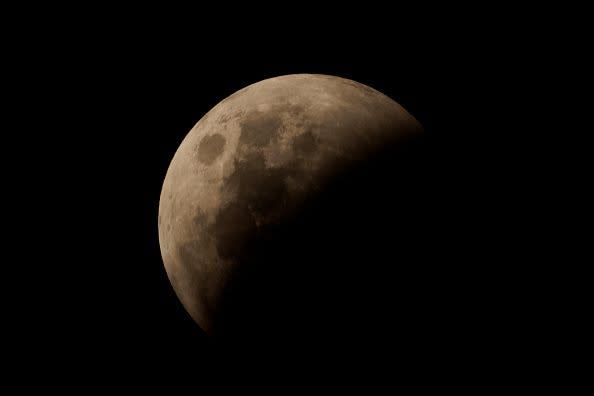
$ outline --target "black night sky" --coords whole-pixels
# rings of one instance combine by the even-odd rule
[[[507,237],[498,231],[509,206],[496,172],[504,169],[489,162],[496,156],[488,95],[499,83],[497,75],[490,72],[501,60],[482,50],[491,44],[486,38],[469,42],[467,31],[452,23],[433,24],[420,10],[373,11],[301,9],[298,17],[252,19],[238,10],[233,20],[213,11],[197,10],[177,20],[161,10],[86,11],[64,23],[53,23],[17,47],[22,54],[24,77],[14,80],[39,92],[34,96],[43,128],[34,128],[39,158],[52,157],[35,170],[36,188],[45,203],[39,248],[26,247],[31,255],[44,254],[33,282],[40,283],[42,297],[22,298],[24,317],[34,307],[34,318],[25,344],[28,358],[94,384],[108,384],[115,378],[144,382],[172,373],[172,380],[198,392],[201,384],[209,381],[212,372],[260,370],[292,383],[305,383],[313,377],[331,378],[327,367],[337,368],[342,379],[370,370],[394,387],[413,382],[435,389],[472,380],[488,381],[503,360],[511,364],[510,346],[525,336],[513,332],[523,310],[512,299],[519,278],[502,251]],[[157,220],[160,189],[171,158],[186,133],[214,105],[237,90],[263,79],[291,73],[323,73],[349,78],[368,85],[393,98],[419,120],[427,131],[427,141],[420,155],[432,178],[419,197],[427,208],[422,220],[429,231],[419,240],[410,240],[406,255],[419,254],[424,260],[423,270],[399,270],[388,253],[399,241],[378,217],[377,227],[385,227],[379,250],[372,256],[396,269],[382,273],[377,286],[389,291],[397,286],[407,308],[393,312],[388,297],[372,313],[385,319],[383,328],[371,329],[356,323],[327,342],[317,340],[299,359],[278,352],[266,361],[270,347],[249,346],[249,353],[221,352],[184,311],[166,277],[159,250]],[[361,250],[377,244],[343,216],[335,226],[361,231]],[[388,194],[395,188],[384,176],[369,174],[369,183],[383,183]],[[409,275],[411,282],[389,282],[389,274]],[[356,294],[375,288],[375,284],[352,285]],[[322,252],[325,261],[346,255]]]

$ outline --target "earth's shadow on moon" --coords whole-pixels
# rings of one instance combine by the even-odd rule
[[[343,169],[285,221],[255,234],[257,238],[246,243],[241,254],[243,264],[224,293],[224,297],[214,321],[214,345],[224,352],[247,351],[273,355],[282,359],[292,359],[301,355],[338,358],[348,351],[393,347],[403,356],[416,357],[420,351],[435,351],[451,343],[442,341],[458,332],[449,327],[456,317],[459,304],[455,277],[444,255],[452,241],[446,237],[449,212],[443,196],[443,163],[427,135],[419,135],[385,148],[378,153]]]

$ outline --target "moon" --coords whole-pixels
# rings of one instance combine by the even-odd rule
[[[180,301],[197,324],[209,335],[226,334],[237,328],[270,331],[272,311],[262,314],[265,305],[293,295],[296,311],[289,315],[295,321],[311,322],[302,302],[316,290],[326,289],[332,282],[319,280],[318,275],[339,273],[340,269],[320,270],[330,265],[308,248],[313,244],[324,245],[309,237],[310,232],[319,236],[322,231],[309,220],[322,218],[329,209],[319,210],[319,203],[328,197],[327,191],[339,181],[348,186],[350,175],[387,147],[394,147],[423,132],[420,123],[395,101],[374,89],[351,80],[327,75],[297,74],[268,79],[243,88],[220,102],[191,129],[177,150],[166,173],[160,197],[158,221],[159,242],[166,273]],[[350,194],[333,195],[333,200],[349,199]],[[343,228],[334,218],[333,226]],[[354,203],[353,211],[363,210]],[[287,304],[275,310],[286,311]],[[334,205],[325,201],[326,209]]]

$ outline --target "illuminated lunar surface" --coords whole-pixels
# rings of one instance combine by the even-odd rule
[[[324,191],[325,186],[344,169],[356,167],[384,146],[397,144],[401,140],[421,132],[421,125],[396,102],[374,89],[347,79],[323,75],[298,74],[271,78],[246,87],[223,100],[204,116],[191,130],[180,145],[171,162],[162,187],[159,209],[159,241],[166,272],[182,304],[196,322],[209,334],[215,334],[222,328],[228,304],[224,302],[237,274],[246,266],[253,265],[254,245],[265,250],[267,241],[274,244],[274,235],[283,225],[299,217],[303,206]],[[256,315],[249,326],[258,327]],[[278,260],[275,266],[283,266],[283,260]],[[252,316],[244,312],[248,322]],[[294,252],[285,251],[288,257]],[[268,295],[273,301],[276,295]]]

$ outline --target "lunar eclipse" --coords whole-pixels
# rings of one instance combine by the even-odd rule
[[[395,101],[370,87],[347,79],[326,75],[296,74],[267,79],[243,88],[222,101],[200,119],[181,143],[170,164],[161,191],[158,223],[161,252],[168,277],[185,309],[204,331],[216,337],[230,338],[256,334],[262,337],[284,334],[289,329],[313,329],[320,334],[342,321],[360,322],[364,311],[373,312],[373,306],[386,305],[386,298],[371,297],[372,288],[382,290],[384,280],[376,279],[374,287],[368,283],[382,266],[379,250],[403,249],[386,243],[386,235],[368,239],[373,231],[365,227],[372,217],[393,216],[395,202],[389,202],[395,181],[385,180],[389,187],[377,183],[380,174],[395,177],[405,169],[410,173],[411,164],[399,163],[399,148],[417,140],[424,134],[418,121]],[[399,207],[400,224],[393,225],[394,236],[401,235],[395,229],[405,224],[412,208]],[[411,192],[400,177],[401,189],[395,194],[401,199]],[[324,244],[324,232],[333,232],[332,242]],[[355,300],[369,304],[368,308],[357,307]],[[348,253],[357,244],[365,246]]]

